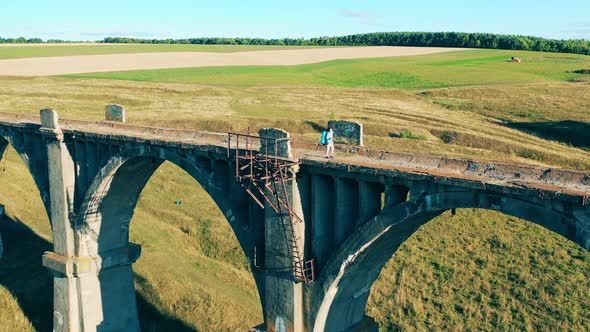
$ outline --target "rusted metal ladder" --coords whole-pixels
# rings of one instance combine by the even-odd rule
[[[313,260],[305,261],[300,246],[300,237],[297,233],[297,224],[304,222],[291,207],[289,191],[287,183],[295,179],[291,169],[298,163],[291,160],[278,157],[278,143],[288,139],[277,139],[263,138],[247,134],[228,133],[228,157],[234,152],[235,161],[236,179],[261,208],[265,208],[264,200],[276,212],[280,219],[283,227],[287,244],[290,254],[292,266],[292,274],[295,282],[311,283],[315,280]],[[268,147],[269,142],[274,143],[274,155],[269,155],[267,150],[265,154],[260,153],[253,148],[255,141],[261,142],[265,139],[264,146]],[[245,147],[240,150],[240,138]],[[232,150],[232,143],[235,145]]]

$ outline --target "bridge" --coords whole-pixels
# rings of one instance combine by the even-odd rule
[[[308,146],[293,146],[297,160],[292,159],[287,136],[263,136],[254,144],[255,137],[236,135],[140,127],[111,121],[99,122],[59,120],[55,110],[42,110],[40,116],[0,113],[0,157],[10,144],[25,162],[37,186],[50,219],[54,240],[53,251],[43,254],[42,263],[54,273],[54,331],[139,331],[132,265],[141,256],[141,246],[129,242],[129,227],[140,193],[155,170],[166,160],[176,164],[197,180],[223,212],[249,261],[260,296],[265,322],[258,328],[270,331],[357,331],[374,330],[376,326],[364,313],[370,289],[384,265],[401,245],[421,226],[445,211],[461,208],[480,208],[494,210],[539,224],[590,250],[590,173],[550,168],[358,149],[357,153],[328,160],[310,154]]]

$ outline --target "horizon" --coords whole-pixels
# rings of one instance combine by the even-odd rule
[[[287,37],[267,38],[255,37],[233,36],[189,36],[177,38],[166,37],[162,38],[155,38],[135,37],[124,35],[110,35],[99,39],[91,40],[83,40],[65,39],[51,38],[47,39],[36,36],[6,36],[0,35],[0,38],[9,39],[16,39],[23,38],[27,39],[40,38],[44,43],[53,40],[76,43],[101,43],[108,38],[125,38],[141,40],[178,40],[206,38],[235,39],[244,38],[269,40],[278,39],[276,40],[287,39],[299,39],[308,40],[325,37],[331,38],[334,37],[342,37],[350,35],[360,35],[378,33],[455,33],[478,34],[489,34],[505,36],[512,36],[534,38],[541,38],[549,40],[578,40],[590,42],[590,38],[554,38],[535,35],[511,34],[505,34],[485,32],[475,31],[477,32],[453,31],[376,31],[374,32],[370,32],[334,35],[320,35],[308,37]]]
[[[80,4],[72,0],[62,0],[47,4],[40,0],[32,0],[25,3],[15,2],[0,4],[0,11],[11,14],[4,18],[0,34],[4,38],[23,38],[59,39],[69,41],[98,41],[108,37],[122,37],[147,39],[224,38],[261,38],[266,39],[303,38],[307,39],[325,36],[338,36],[378,32],[457,32],[531,36],[553,39],[590,39],[590,20],[585,13],[590,12],[590,2],[578,0],[565,1],[559,4],[538,3],[532,0],[523,0],[517,3],[505,0],[493,2],[475,3],[465,0],[439,2],[432,0],[424,0],[408,3],[377,0],[360,2],[356,0],[328,0],[319,4],[306,0],[295,3],[278,4],[268,0],[245,4],[235,0],[228,0],[220,4],[194,4],[187,0],[152,1],[147,4],[137,0],[130,0],[123,4],[112,0],[106,0],[99,3]]]

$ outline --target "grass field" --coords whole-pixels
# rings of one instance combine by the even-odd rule
[[[460,86],[508,84],[575,80],[589,76],[570,72],[578,69],[590,67],[590,56],[530,52],[523,52],[492,50],[470,50],[419,56],[369,59],[337,60],[315,64],[292,66],[222,67],[168,69],[68,75],[67,77],[88,78],[99,78],[157,82],[190,83],[212,85],[304,85],[370,88],[422,89]],[[507,61],[512,56],[517,56],[523,59],[523,63],[512,63]]]
[[[130,123],[220,131],[275,126],[288,129],[297,140],[317,141],[317,129],[331,119],[352,119],[364,122],[366,144],[373,148],[550,165],[590,170],[589,134],[590,110],[590,80],[568,71],[590,67],[590,57],[572,55],[497,51],[470,51],[417,57],[340,61],[297,67],[213,68],[96,74],[73,77],[32,78],[0,78],[0,111],[34,113],[40,108],[55,107],[62,117],[100,120],[106,103],[118,103],[126,106]],[[478,210],[460,210],[455,217],[446,214],[425,225],[394,255],[372,290],[367,313],[376,318],[385,330],[590,330],[590,254],[571,242],[530,223],[496,213]],[[134,267],[143,328],[150,330],[203,330],[232,331],[261,322],[261,313],[252,278],[227,223],[198,184],[175,166],[166,164],[157,172],[143,192],[131,226],[132,241],[143,245],[143,256]],[[41,247],[50,240],[48,222],[29,175],[15,153],[9,150],[0,167],[0,204],[6,205],[13,220],[19,220],[35,231]],[[33,297],[25,282],[10,279],[11,272],[27,269],[28,264],[13,265],[10,257],[0,263],[0,295],[13,294],[0,300],[0,320],[10,321],[9,330],[24,330],[46,326],[40,323],[49,314],[30,304]],[[12,252],[40,251],[17,241]],[[425,140],[397,138],[404,129]],[[525,60],[518,64],[504,62],[513,54]],[[180,247],[184,248],[171,261],[168,256]],[[185,202],[179,207],[172,203],[177,200]]]
[[[71,56],[80,55],[126,54],[137,53],[172,52],[212,52],[221,53],[251,51],[283,49],[300,48],[315,48],[313,47],[279,46],[259,46],[237,45],[205,45],[175,44],[171,45],[161,44],[97,44],[92,45],[52,45],[30,46],[0,46],[0,59],[11,59],[41,57]]]

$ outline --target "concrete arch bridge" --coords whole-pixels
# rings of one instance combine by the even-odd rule
[[[271,154],[281,154],[283,158],[272,161],[259,155],[252,158],[250,146],[239,147],[227,139],[227,135],[140,127],[114,122],[59,121],[54,110],[41,110],[41,117],[0,113],[0,157],[9,144],[14,147],[29,169],[50,217],[55,247],[43,256],[43,264],[54,272],[54,331],[139,331],[132,265],[141,255],[141,246],[129,242],[129,224],[141,191],[155,170],[166,160],[176,164],[197,180],[224,213],[251,265],[262,303],[265,321],[261,327],[269,331],[358,331],[375,329],[364,315],[369,291],[384,265],[401,244],[422,225],[445,211],[460,208],[491,209],[534,222],[590,250],[590,209],[587,198],[590,193],[590,174],[576,171],[383,152],[327,160],[312,156],[302,157],[296,162],[289,160],[287,140],[278,140]],[[274,189],[272,185],[280,172],[282,190]],[[248,177],[257,162],[258,178]],[[285,137],[274,133],[269,139]]]

